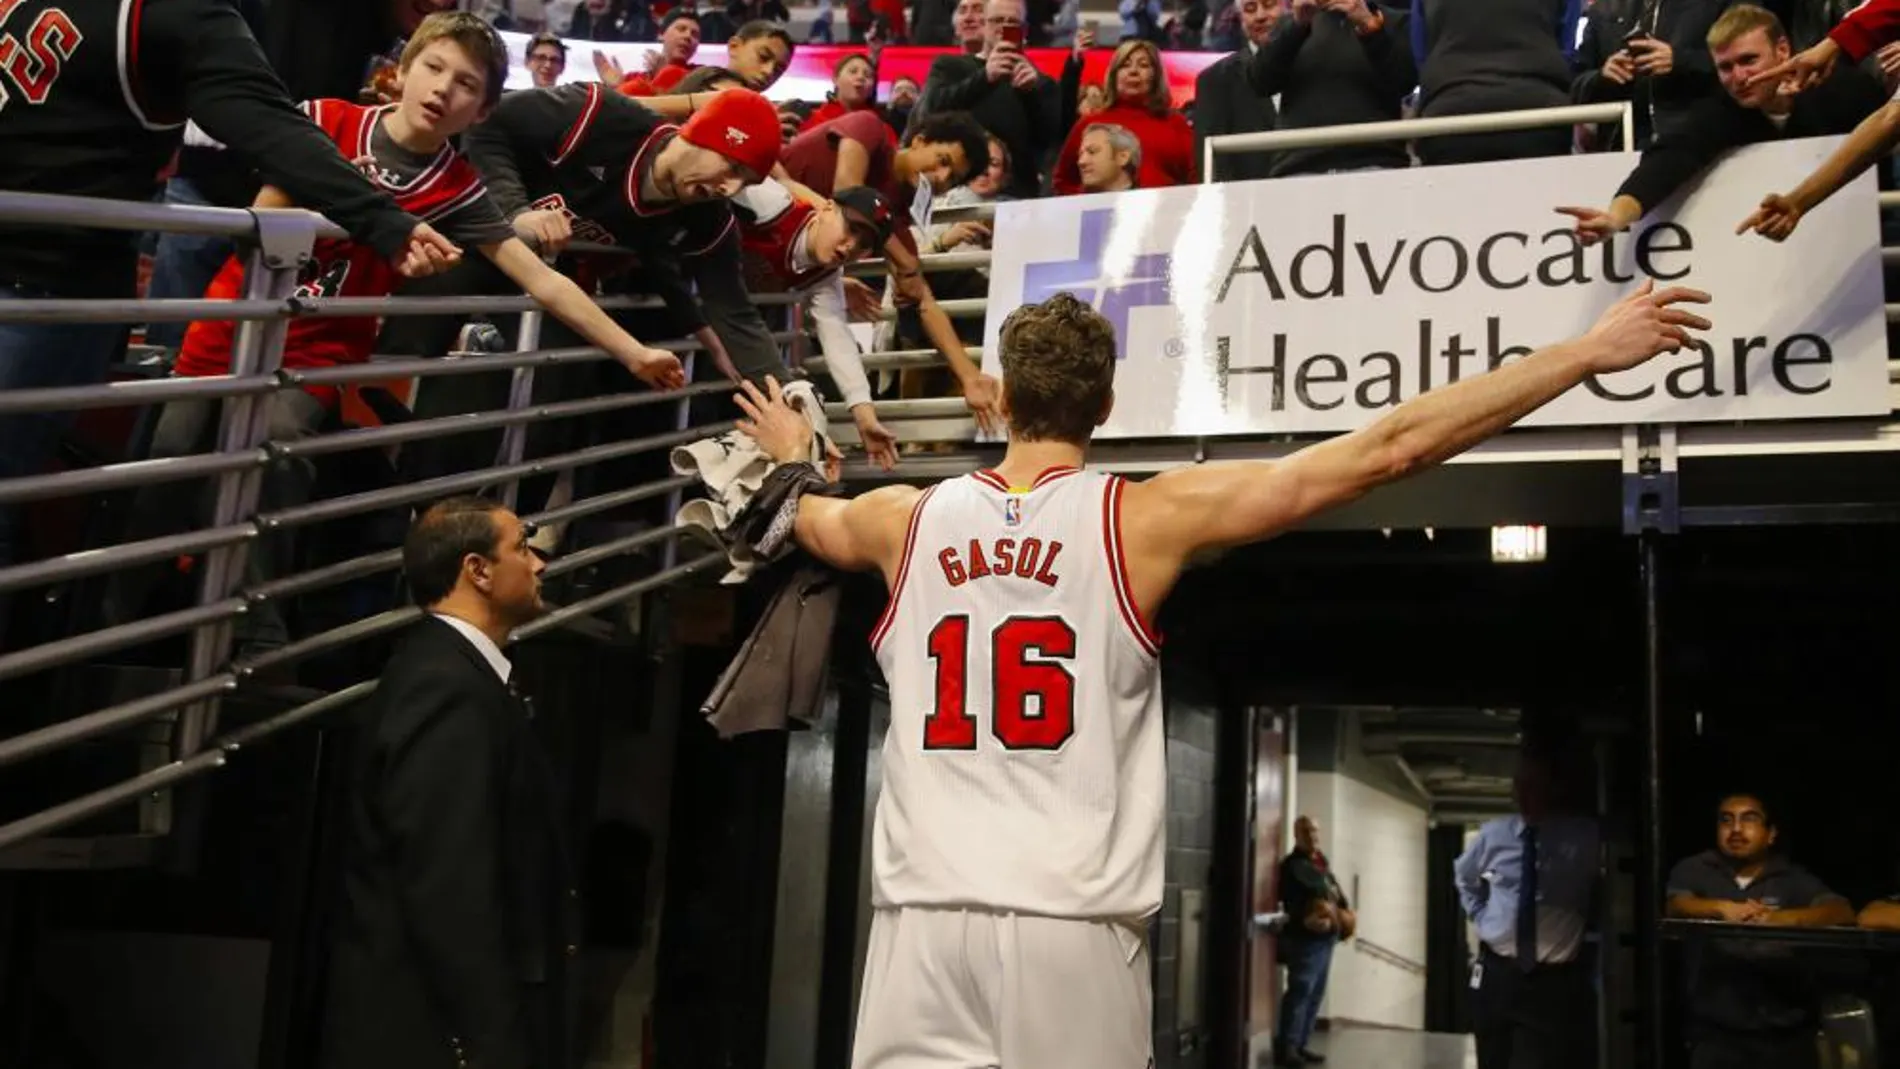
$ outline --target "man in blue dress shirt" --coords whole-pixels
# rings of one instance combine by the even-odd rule
[[[1564,751],[1551,747],[1523,751],[1513,789],[1519,814],[1487,822],[1455,865],[1455,879],[1464,909],[1474,924],[1481,944],[1472,975],[1474,1032],[1480,1069],[1580,1069],[1593,1063],[1593,981],[1583,951],[1601,866],[1599,829],[1594,819],[1571,804],[1584,795],[1576,787],[1579,777],[1564,774],[1553,755]]]

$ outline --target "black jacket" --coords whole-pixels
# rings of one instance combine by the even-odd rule
[[[1361,38],[1338,14],[1322,11],[1306,26],[1287,15],[1272,38],[1252,59],[1248,72],[1256,93],[1279,96],[1281,129],[1299,129],[1400,119],[1403,100],[1417,84],[1417,67],[1407,42],[1410,14],[1382,7],[1386,21],[1381,31]],[[1292,149],[1280,152],[1273,166],[1274,177],[1378,167],[1406,168],[1411,163],[1403,142],[1376,143]]]
[[[1042,77],[1030,91],[1018,91],[1009,81],[989,82],[982,60],[974,56],[950,55],[934,58],[923,88],[920,104],[913,110],[911,125],[930,112],[967,111],[991,134],[1006,144],[1010,158],[1010,184],[1005,193],[1014,198],[1033,198],[1041,193],[1040,171],[1046,170],[1046,157],[1058,149],[1070,131],[1060,125],[1060,90],[1057,81]]]
[[[710,323],[742,374],[759,382],[767,374],[789,380],[779,349],[745,285],[737,223],[726,200],[654,206],[637,203],[642,173],[677,129],[630,98],[594,83],[572,83],[549,89],[527,89],[505,94],[488,118],[464,135],[463,151],[482,173],[495,206],[510,220],[526,210],[556,208],[568,214],[576,240],[615,245],[634,253],[640,266],[631,284],[620,288],[656,294],[664,301],[679,334],[689,334]]]
[[[1572,101],[1579,104],[1632,101],[1636,115],[1637,147],[1647,147],[1656,129],[1673,130],[1699,100],[1722,92],[1705,39],[1709,28],[1734,0],[1662,0],[1653,4],[1623,5],[1630,10],[1621,13],[1606,0],[1601,0],[1585,17],[1585,27],[1573,64]],[[1669,44],[1673,52],[1672,72],[1661,77],[1639,76],[1621,85],[1603,76],[1601,69],[1610,56],[1624,49],[1627,34],[1638,29]],[[1606,124],[1598,129],[1601,147],[1620,148],[1620,141],[1613,140],[1616,124]]]
[[[1205,163],[1205,137],[1274,130],[1278,122],[1271,96],[1256,93],[1249,82],[1247,68],[1251,55],[1244,48],[1216,62],[1201,73],[1196,82],[1195,107],[1196,157]],[[1249,180],[1269,178],[1274,155],[1268,151],[1223,155],[1216,158],[1214,175],[1223,180]]]
[[[413,627],[398,645],[371,700],[358,706],[349,772],[343,892],[332,947],[321,1063],[326,1069],[562,1069],[571,1064],[568,1017],[569,972],[579,937],[579,911],[553,772],[529,725],[530,712],[462,633],[431,617]]]
[[[1731,149],[1769,140],[1846,134],[1885,103],[1886,96],[1879,81],[1857,68],[1840,66],[1826,82],[1795,97],[1786,124],[1780,129],[1760,111],[1743,107],[1724,92],[1699,101],[1687,112],[1680,126],[1657,139],[1616,193],[1636,199],[1648,213]]]

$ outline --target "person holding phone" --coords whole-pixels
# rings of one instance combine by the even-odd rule
[[[1705,37],[1730,0],[1686,0],[1647,7],[1637,0],[1602,3],[1590,13],[1573,65],[1572,101],[1579,104],[1631,101],[1635,104],[1637,148],[1647,147],[1659,131],[1670,131],[1685,118],[1696,102],[1721,90]],[[1614,149],[1622,147],[1616,123],[1598,127],[1597,147]]]
[[[1036,165],[1047,147],[1068,131],[1061,125],[1058,83],[1041,73],[1023,52],[1025,25],[1023,0],[990,0],[985,8],[982,49],[974,55],[942,55],[933,60],[919,104],[912,110],[910,130],[926,115],[936,112],[968,111],[983,128],[1007,144],[1010,159],[1017,162],[1010,176],[1008,195],[1022,199],[1039,195],[1043,181]]]

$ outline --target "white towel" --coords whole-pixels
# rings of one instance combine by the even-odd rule
[[[773,464],[748,434],[735,430],[674,448],[669,458],[676,474],[697,477],[711,496],[683,503],[675,518],[675,525],[704,533],[724,549],[732,566],[720,582],[727,584],[743,583],[761,563],[743,542],[725,537],[729,527],[759,489]],[[829,437],[822,399],[809,381],[796,381],[783,388],[786,401],[812,426],[811,462],[823,470]]]

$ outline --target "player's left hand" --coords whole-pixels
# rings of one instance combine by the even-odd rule
[[[410,235],[408,243],[397,264],[398,273],[409,278],[427,277],[447,270],[459,263],[463,250],[426,223],[419,223]]]
[[[740,392],[734,395],[735,402],[745,415],[736,422],[737,429],[752,437],[762,451],[779,463],[809,461],[812,426],[785,401],[781,387],[775,377],[767,375],[764,391],[748,380],[740,382]]]

